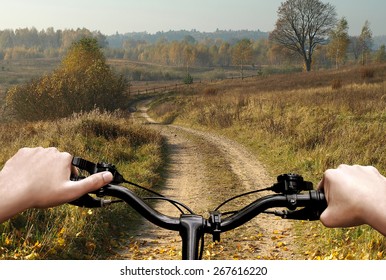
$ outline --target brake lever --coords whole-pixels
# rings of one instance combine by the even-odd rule
[[[91,175],[101,172],[108,171],[113,174],[113,179],[111,183],[117,185],[125,182],[126,181],[123,177],[117,170],[115,166],[111,164],[100,162],[102,163],[94,163],[79,157],[74,157],[71,164],[79,169],[87,172]],[[90,194],[85,194],[79,198],[69,203],[76,206],[83,207],[92,208],[103,207],[112,203],[112,201],[99,198],[95,198],[89,195]],[[95,194],[99,197],[103,197],[105,188],[110,185],[107,185],[91,193]],[[71,175],[71,180],[76,181],[81,180],[87,178],[84,176],[77,176]]]
[[[321,212],[314,208],[310,207],[304,207],[304,208],[297,210],[280,210],[282,211],[277,210],[273,212],[272,213],[284,219],[298,220],[315,221],[320,219]]]
[[[95,198],[89,195],[90,194],[85,194],[79,198],[69,203],[70,204],[80,207],[93,208],[99,208],[104,207],[112,203],[112,201],[111,200],[107,200],[100,198]]]
[[[117,170],[115,166],[115,165],[107,163],[101,162],[95,164],[95,163],[89,161],[79,157],[73,157],[72,164],[74,166],[82,170],[83,170],[87,171],[90,175],[101,172],[108,171],[113,174],[113,179],[110,184],[118,185],[122,183],[125,183],[126,181],[123,177]]]

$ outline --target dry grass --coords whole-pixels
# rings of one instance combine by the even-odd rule
[[[175,121],[217,130],[247,145],[256,152],[274,175],[289,172],[296,172],[317,183],[326,169],[337,167],[339,163],[373,165],[386,175],[386,140],[385,136],[386,126],[386,96],[384,79],[386,71],[386,65],[374,65],[366,68],[350,68],[337,71],[326,71],[273,76],[236,82],[221,82],[197,89],[197,95],[179,97],[167,101],[168,113],[180,112]],[[316,223],[299,225],[300,233],[299,240],[306,259],[383,259],[386,248],[385,238],[367,227],[335,230],[325,229]],[[217,94],[206,94],[214,89]],[[316,242],[306,242],[310,237]]]
[[[26,146],[58,147],[59,149],[95,162],[104,161],[114,163],[126,178],[147,186],[155,184],[160,181],[159,170],[162,164],[162,156],[161,152],[162,140],[158,133],[148,131],[142,127],[133,124],[123,115],[119,113],[104,113],[96,111],[86,114],[82,114],[53,122],[15,123],[0,124],[0,166],[20,148]],[[116,238],[129,224],[121,221],[129,221],[132,214],[125,205],[115,205],[109,209],[97,210],[82,209],[68,205],[65,205],[46,210],[29,210],[0,225],[0,259],[97,259],[104,258],[113,253],[111,249],[116,245]]]

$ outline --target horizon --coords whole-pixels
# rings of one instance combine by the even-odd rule
[[[227,0],[197,0],[193,3],[177,0],[166,0],[162,1],[152,0],[137,1],[133,0],[111,0],[107,2],[100,0],[69,0],[65,2],[57,0],[7,0],[2,6],[3,13],[0,29],[36,28],[38,30],[43,30],[52,27],[57,30],[85,28],[91,31],[100,31],[103,35],[108,35],[145,32],[149,34],[154,34],[158,32],[179,31],[183,30],[213,33],[218,29],[224,31],[242,31],[240,30],[270,32],[274,29],[277,18],[277,11],[283,0],[245,0],[241,1]],[[370,26],[374,36],[386,35],[386,31],[384,27],[384,11],[386,11],[386,3],[378,0],[369,0],[365,2],[361,0],[332,0],[326,1],[335,6],[338,18],[346,17],[349,24],[349,33],[353,36],[359,35],[366,20],[370,21]]]

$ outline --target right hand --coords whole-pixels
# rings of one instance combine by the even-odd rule
[[[356,165],[352,166],[346,165],[341,165],[336,169],[330,169],[325,172],[323,178],[319,183],[318,188],[324,191],[328,206],[321,216],[320,219],[323,224],[328,227],[348,227],[368,224],[386,236],[386,178],[379,173],[377,169],[371,166],[362,166]]]

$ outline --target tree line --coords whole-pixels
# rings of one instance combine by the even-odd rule
[[[31,28],[22,28],[14,30],[10,29],[0,30],[0,58],[5,60],[27,58],[55,58],[64,56],[66,51],[69,49],[73,42],[78,41],[82,38],[87,37],[91,37],[96,38],[100,46],[104,48],[108,46],[107,37],[98,31],[91,31],[85,28],[73,30],[75,29],[56,30],[52,27],[39,31],[35,27]]]
[[[281,4],[278,10],[278,18],[274,30],[268,34],[260,31],[223,31],[217,30],[212,33],[203,33],[195,30],[189,31],[179,31],[159,32],[155,34],[142,33],[118,34],[107,36],[96,31],[92,32],[86,29],[68,30],[55,30],[51,27],[40,31],[35,28],[0,31],[0,60],[43,57],[63,57],[71,44],[83,37],[92,37],[97,40],[107,58],[125,59],[134,61],[181,67],[185,67],[188,73],[190,67],[227,67],[237,65],[242,71],[245,65],[249,65],[255,68],[264,65],[288,65],[301,64],[308,72],[313,67],[338,67],[346,63],[358,63],[365,64],[373,60],[381,62],[386,61],[385,45],[375,46],[370,22],[366,21],[359,36],[348,36],[349,24],[345,17],[338,19],[335,11],[335,7],[328,3],[324,3],[319,0],[287,0]]]

